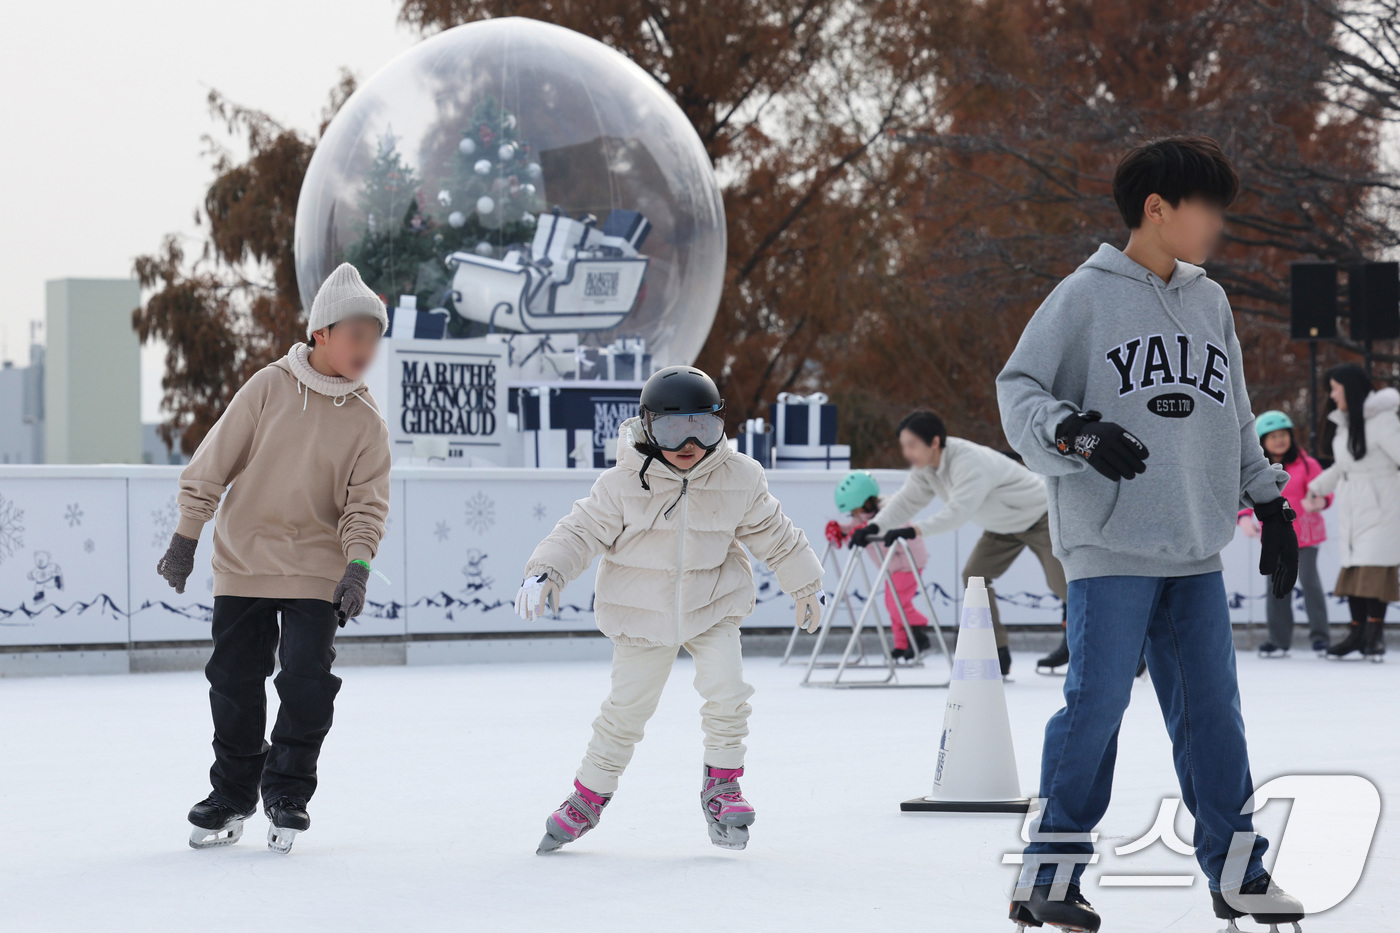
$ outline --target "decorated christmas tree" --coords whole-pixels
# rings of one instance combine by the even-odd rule
[[[364,182],[358,204],[365,217],[363,235],[347,252],[346,259],[356,267],[364,281],[393,306],[402,294],[419,294],[420,265],[435,260],[440,264],[445,255],[440,238],[435,238],[434,222],[421,203],[420,180],[397,148],[397,139],[389,128],[379,141],[376,155]],[[429,294],[421,294],[419,300],[430,300]]]
[[[504,109],[494,97],[487,97],[476,104],[471,123],[462,130],[454,172],[446,178],[437,195],[438,206],[437,221],[444,238],[444,256],[459,250],[500,258],[510,245],[530,243],[534,235],[535,215],[545,208],[541,167],[534,159],[530,144],[520,138],[516,115]]]

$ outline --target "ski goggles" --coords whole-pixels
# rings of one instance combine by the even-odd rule
[[[644,424],[649,440],[658,448],[665,451],[678,451],[692,441],[707,451],[715,447],[724,439],[724,419],[720,411],[698,413],[676,414],[645,412]]]

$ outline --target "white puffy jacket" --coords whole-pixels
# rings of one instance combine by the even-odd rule
[[[1348,444],[1347,413],[1335,410],[1327,416],[1337,425],[1333,443],[1334,463],[1309,483],[1309,491],[1323,496],[1336,493],[1335,505],[1339,518],[1341,567],[1400,565],[1400,411],[1400,393],[1392,387],[1369,393],[1364,403],[1366,454],[1360,461],[1353,459]]]
[[[594,613],[599,630],[621,644],[678,646],[727,618],[743,618],[751,613],[756,602],[751,563],[741,544],[771,568],[783,590],[796,598],[818,591],[824,570],[802,531],[785,516],[778,501],[769,494],[764,470],[755,460],[733,451],[724,442],[688,471],[677,471],[659,456],[647,468],[645,489],[639,474],[646,458],[634,445],[643,440],[640,420],[632,417],[620,427],[617,465],[601,473],[587,498],[579,500],[534,551],[525,568],[526,575],[546,573],[561,587],[581,574],[597,555],[602,555],[595,583]]]

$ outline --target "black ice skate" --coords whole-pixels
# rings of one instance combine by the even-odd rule
[[[1364,652],[1368,635],[1369,622],[1353,622],[1349,627],[1348,633],[1343,640],[1327,649],[1326,656],[1330,659],[1341,659],[1354,652]]]
[[[1262,658],[1270,659],[1283,658],[1289,658],[1291,649],[1278,646],[1271,641],[1267,641],[1258,647],[1258,655]]]
[[[281,797],[267,805],[265,812],[269,820],[268,843],[269,849],[280,854],[290,853],[296,835],[309,829],[311,821],[303,803],[286,797]]]
[[[1048,655],[1036,661],[1036,672],[1042,674],[1054,674],[1057,668],[1065,667],[1069,661],[1069,652],[1067,637],[1062,637],[1060,645]]]
[[[240,812],[237,808],[229,807],[211,795],[192,807],[187,817],[193,828],[188,839],[191,848],[200,849],[232,845],[240,840],[243,830],[243,821],[252,816],[254,811]]]
[[[1300,921],[1304,915],[1303,905],[1298,900],[1273,883],[1267,873],[1226,894],[1212,890],[1211,894],[1215,917],[1228,920],[1227,933],[1241,933],[1234,920],[1247,914],[1257,922],[1268,924],[1270,933],[1277,933],[1279,924],[1291,924],[1295,933],[1301,933]]]
[[[1095,933],[1100,927],[1100,916],[1082,895],[1077,884],[1068,884],[1063,899],[1056,900],[1051,898],[1052,883],[1035,885],[1026,901],[1013,900],[1010,905],[1010,918],[1018,924],[1016,933],[1023,933],[1028,928],[1047,925],[1069,933]]]
[[[1374,662],[1383,662],[1385,653],[1384,630],[1384,622],[1369,622],[1363,652],[1365,657]]]

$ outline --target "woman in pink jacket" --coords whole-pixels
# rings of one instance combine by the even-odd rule
[[[1271,409],[1256,418],[1256,430],[1265,453],[1271,462],[1282,464],[1290,478],[1282,493],[1298,516],[1293,523],[1299,546],[1298,583],[1303,591],[1312,648],[1319,655],[1324,654],[1329,646],[1329,636],[1326,594],[1317,570],[1318,547],[1326,538],[1325,522],[1320,512],[1308,512],[1302,507],[1309,483],[1324,471],[1319,462],[1296,444],[1293,421],[1284,412]],[[1291,648],[1294,622],[1293,609],[1294,593],[1278,598],[1265,593],[1268,640],[1258,648],[1261,658],[1287,657]],[[1250,538],[1259,536],[1259,526],[1251,510],[1242,510],[1237,518],[1241,528]],[[1331,505],[1331,496],[1327,496],[1326,505]]]

